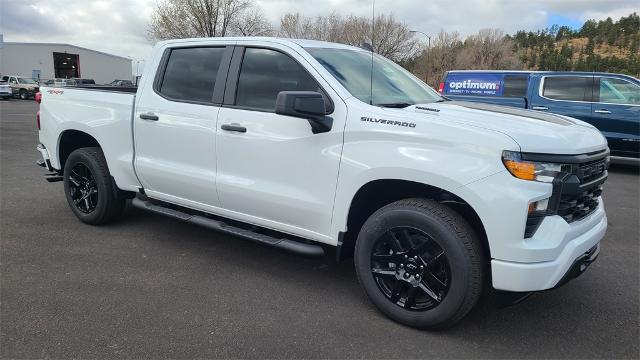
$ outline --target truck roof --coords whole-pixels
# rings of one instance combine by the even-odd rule
[[[175,39],[158,42],[158,44],[176,44],[188,42],[207,42],[213,39],[218,40],[223,40],[226,42],[232,43],[238,41],[255,40],[285,44],[292,46],[296,45],[305,48],[328,48],[345,49],[367,51],[358,47],[336,43],[323,41],[302,39],[297,39],[277,37],[217,37],[215,38],[193,38]]]
[[[510,74],[514,73],[533,74],[561,74],[584,75],[611,75],[631,77],[630,75],[613,73],[601,72],[570,71],[546,71],[524,70],[451,70],[446,73],[503,73]]]

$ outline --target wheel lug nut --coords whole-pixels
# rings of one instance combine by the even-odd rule
[[[418,258],[417,254],[415,257],[414,255],[414,259],[417,260]]]
[[[404,264],[401,263],[400,266],[400,268],[404,268]]]
[[[406,260],[408,257],[408,255],[405,254],[404,257]]]
[[[424,266],[422,265],[421,264],[419,268],[421,269],[424,269]]]
[[[419,273],[418,275],[417,273],[415,276],[416,279],[419,279],[420,277]]]
[[[404,275],[405,278],[409,278],[410,274],[409,276],[409,273],[405,272]]]

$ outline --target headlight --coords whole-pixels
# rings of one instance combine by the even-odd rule
[[[509,172],[515,177],[520,179],[551,183],[557,174],[558,175],[562,171],[565,164],[553,163],[537,162],[522,160],[520,153],[511,151],[503,151],[502,158],[503,163]]]

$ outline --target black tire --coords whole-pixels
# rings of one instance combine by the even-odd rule
[[[354,259],[359,282],[375,306],[392,319],[408,326],[426,329],[440,329],[452,326],[463,318],[477,303],[482,293],[484,256],[478,237],[467,222],[457,213],[449,208],[432,200],[415,198],[397,201],[378,210],[365,222],[357,238]]]
[[[28,94],[26,90],[22,89],[19,91],[19,95],[20,99],[25,100],[29,99],[28,98]]]
[[[76,216],[84,223],[95,225],[106,224],[121,216],[126,204],[126,199],[123,191],[117,188],[109,172],[103,152],[99,147],[89,147],[75,150],[69,155],[64,168],[64,190],[69,205]]]

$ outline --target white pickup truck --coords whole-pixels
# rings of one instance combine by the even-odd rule
[[[40,165],[49,169],[48,181],[63,181],[66,197],[73,212],[83,222],[95,225],[110,222],[121,214],[129,198],[133,206],[301,254],[322,255],[327,248],[336,247],[338,259],[352,255],[359,281],[373,303],[390,318],[410,326],[433,329],[449,326],[463,318],[477,302],[483,290],[494,289],[522,294],[554,288],[583,272],[598,254],[608,223],[600,195],[609,163],[607,141],[592,125],[567,117],[511,108],[447,100],[393,62],[362,49],[332,43],[268,38],[210,38],[166,41],[156,44],[138,88],[41,88],[38,118]]]

